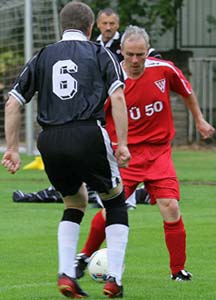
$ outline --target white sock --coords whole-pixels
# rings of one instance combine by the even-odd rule
[[[124,262],[126,250],[128,239],[129,227],[125,225],[118,224],[114,224],[106,227],[106,240],[107,244],[108,266],[108,274],[115,277],[118,285],[121,285],[122,273],[123,275],[124,267]]]
[[[65,273],[67,275],[73,278],[75,278],[75,271],[74,262],[77,250],[77,244],[78,242],[80,225],[76,223],[68,221],[61,221],[59,225],[58,232],[58,243],[59,265],[59,274]]]

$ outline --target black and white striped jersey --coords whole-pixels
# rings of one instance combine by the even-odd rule
[[[40,50],[25,66],[20,74],[17,78],[15,83],[9,94],[11,94],[22,104],[28,103],[36,92],[38,92],[37,98],[38,100],[38,114],[37,118],[40,125],[44,126],[49,125],[58,125],[68,123],[77,120],[85,120],[94,119],[103,121],[104,117],[104,103],[107,97],[113,93],[117,88],[124,85],[122,70],[113,54],[107,49],[96,43],[87,40],[86,36],[82,32],[75,30],[69,30],[64,32],[62,40],[56,43],[48,45]]]

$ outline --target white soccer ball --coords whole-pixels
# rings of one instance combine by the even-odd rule
[[[107,254],[107,248],[103,248],[93,253],[90,258],[88,265],[88,271],[91,278],[97,282],[104,282],[106,279],[108,265]]]

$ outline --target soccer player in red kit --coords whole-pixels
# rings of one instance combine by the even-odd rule
[[[179,189],[179,184],[171,156],[171,142],[175,134],[170,99],[170,92],[172,91],[180,95],[193,116],[196,124],[197,129],[203,138],[208,138],[212,136],[215,130],[203,117],[199,107],[197,99],[190,84],[181,71],[171,62],[153,58],[147,58],[149,43],[149,38],[144,29],[134,26],[129,26],[126,30],[122,38],[121,45],[121,49],[124,59],[121,65],[125,74],[125,95],[128,112],[128,144],[131,155],[131,159],[128,168],[121,170],[125,191],[126,199],[133,193],[140,182],[144,183],[151,200],[151,204],[157,204],[163,220],[165,239],[166,245],[169,253],[170,261],[171,278],[176,281],[191,280],[192,274],[185,270],[186,254],[186,233],[178,202],[180,198]],[[86,265],[87,259],[100,245],[104,238],[103,228],[105,223],[102,211],[99,211],[93,219],[89,237],[84,247],[77,256],[77,277],[83,276],[83,271]],[[118,145],[111,113],[111,108],[109,99],[106,104],[106,128],[110,136],[114,149]]]

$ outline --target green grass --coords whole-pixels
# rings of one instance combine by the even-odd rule
[[[215,249],[216,241],[215,235],[216,229],[215,221],[216,213],[215,205],[216,197],[216,152],[188,151],[174,151],[173,155],[177,171],[181,183],[181,199],[180,206],[187,231],[187,262],[186,266],[194,275],[192,282],[172,282],[169,277],[168,256],[164,241],[162,222],[157,206],[138,205],[136,211],[129,211],[130,225],[130,235],[126,258],[126,267],[124,275],[124,300],[181,300],[185,299],[192,300],[216,300],[216,291],[215,287],[216,269]],[[26,192],[36,191],[47,187],[49,183],[43,171],[21,171],[14,175],[9,174],[0,166],[0,226],[1,230],[0,237],[0,300],[59,300],[63,298],[58,292],[56,286],[57,260],[57,226],[62,214],[63,204],[45,204],[13,203],[12,198],[13,191],[20,189]],[[90,299],[95,300],[106,299],[101,292],[103,284],[95,283],[87,274],[80,282],[82,287],[90,293]],[[81,246],[88,232],[90,221],[97,209],[88,209],[81,228],[79,248]],[[31,161],[32,157],[23,156],[23,165]]]

